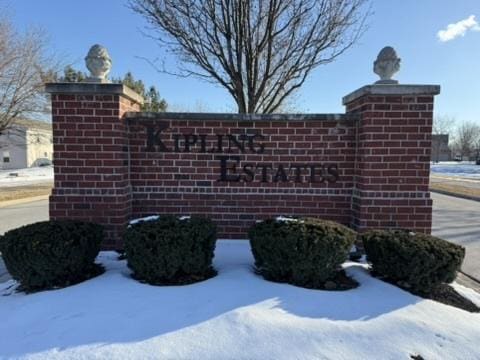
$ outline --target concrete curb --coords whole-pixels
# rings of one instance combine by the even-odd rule
[[[463,272],[464,271],[459,271],[455,280],[457,283],[473,290],[479,293],[480,293],[480,282],[475,278]]]
[[[40,196],[30,197],[4,201],[0,202],[0,208],[1,208],[14,205],[26,203],[43,200],[48,200],[49,196],[50,195],[42,195]]]
[[[430,191],[433,192],[445,195],[461,198],[469,200],[476,201],[480,202],[480,197],[473,196],[455,193],[453,192],[443,190],[433,189],[430,188]]]
[[[475,277],[471,275],[470,275],[462,270],[460,270],[459,273],[460,273],[471,280],[472,281],[476,283],[479,287],[480,289],[480,280]]]

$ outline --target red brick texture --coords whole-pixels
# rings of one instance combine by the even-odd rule
[[[52,113],[54,157],[54,188],[49,202],[51,219],[72,219],[98,222],[105,226],[107,241],[104,248],[116,248],[122,233],[131,215],[131,189],[129,181],[127,131],[126,120],[122,117],[126,111],[139,111],[139,105],[119,95],[52,94]]]
[[[212,218],[219,225],[219,238],[245,238],[249,227],[257,220],[280,215],[306,215],[325,218],[349,224],[351,217],[351,202],[355,153],[354,120],[344,120],[342,124],[337,121],[322,120],[266,121],[208,120],[170,120],[167,115],[161,120],[130,119],[130,133],[131,181],[133,193],[132,217],[140,217],[152,214],[197,214]],[[169,128],[162,133],[163,144],[169,149],[175,149],[175,134],[196,134],[197,142],[185,153],[185,136],[179,140],[179,152],[144,151],[147,147],[146,124],[154,125],[160,121]],[[238,139],[256,135],[265,137],[254,142],[253,151],[247,145],[243,153],[224,137],[230,135]],[[228,176],[239,181],[221,181],[221,156],[227,157]],[[332,182],[334,178],[330,175],[322,177],[322,167],[338,166],[338,181]],[[223,135],[223,152],[218,151],[218,134]],[[204,153],[200,139],[202,134],[205,138]],[[260,142],[264,145],[264,151],[258,154]],[[245,166],[254,173],[248,174],[243,170]],[[315,167],[313,183],[311,165]],[[282,165],[286,173],[278,169]],[[290,165],[301,165],[298,169]]]
[[[139,104],[123,94],[102,95],[97,88],[94,95],[59,92],[57,87],[52,96],[55,184],[50,200],[50,215],[52,219],[74,219],[98,222],[106,227],[107,235],[106,250],[123,248],[121,237],[130,219],[155,214],[200,215],[212,218],[218,224],[219,238],[246,238],[248,229],[257,220],[280,215],[311,216],[334,220],[358,229],[402,227],[429,233],[431,228],[431,201],[428,188],[433,96],[375,96],[366,94],[347,103],[347,114],[269,117],[210,114],[138,114]]]
[[[347,113],[361,113],[360,120],[357,124],[357,145],[353,195],[352,200],[352,225],[359,230],[370,228],[384,228],[401,227],[427,233],[431,233],[432,211],[432,202],[429,191],[429,181],[433,104],[433,96],[417,95],[390,96],[366,95],[347,104]]]

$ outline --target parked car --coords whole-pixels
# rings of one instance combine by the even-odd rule
[[[39,158],[34,162],[33,166],[36,167],[41,167],[48,166],[52,165],[52,161],[50,159],[46,158]]]

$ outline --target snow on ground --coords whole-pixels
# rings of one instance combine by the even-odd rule
[[[434,174],[449,176],[464,177],[469,178],[480,179],[480,165],[477,165],[473,162],[442,162],[438,163],[431,163],[431,172]]]
[[[133,225],[144,222],[148,222],[158,220],[160,216],[158,215],[154,215],[150,216],[139,218],[134,219],[129,222],[129,225]],[[177,217],[180,221],[187,220],[191,218],[190,216],[181,216]]]
[[[9,187],[16,186],[29,185],[41,182],[53,181],[53,166],[45,166],[41,167],[34,167],[30,168],[16,169],[0,170],[0,187]]]
[[[247,241],[225,241],[218,242],[214,264],[219,273],[216,277],[203,282],[190,285],[157,287],[139,283],[131,278],[125,261],[118,261],[115,252],[102,252],[98,260],[108,269],[103,275],[72,287],[27,295],[18,293],[0,297],[0,358],[55,359],[272,359],[410,359],[410,354],[419,354],[426,359],[480,359],[480,314],[473,314],[448,306],[414,296],[395,287],[371,277],[362,264],[345,263],[346,271],[361,283],[360,287],[344,292],[334,292],[304,289],[286,284],[267,282],[252,272],[253,261]],[[458,289],[480,305],[480,295],[456,284]],[[0,285],[0,293],[8,293],[7,287],[13,285],[11,281]]]

